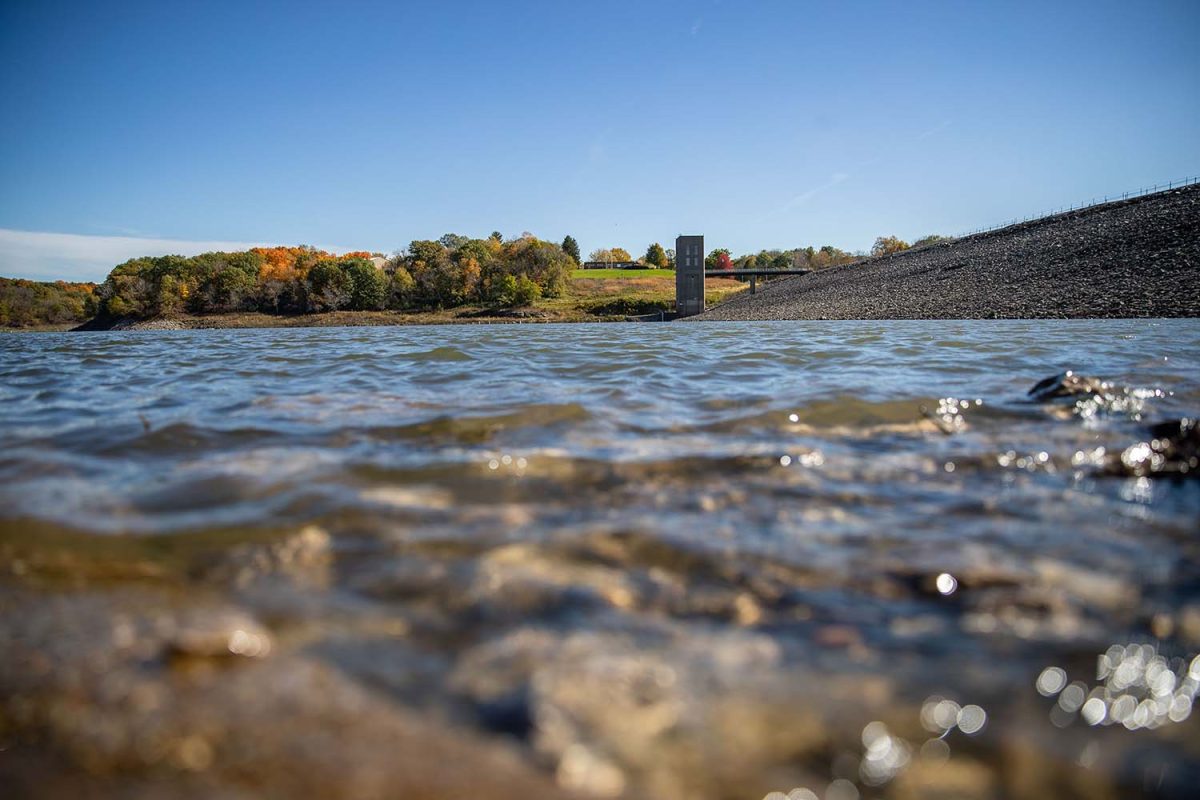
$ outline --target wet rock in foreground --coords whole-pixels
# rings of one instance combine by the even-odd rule
[[[404,797],[442,798],[483,796],[517,798],[558,796],[553,781],[522,762],[512,749],[408,711],[296,651],[273,654],[254,663],[207,659],[238,636],[226,633],[229,623],[244,631],[245,619],[231,620],[229,610],[200,604],[179,609],[180,598],[156,592],[132,591],[104,597],[89,595],[52,597],[6,591],[0,596],[5,612],[0,634],[0,743],[0,780],[19,796],[64,797],[140,797],[166,791],[173,796],[337,798]],[[197,658],[169,660],[162,655],[182,648]]]

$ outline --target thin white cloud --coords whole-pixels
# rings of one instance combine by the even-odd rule
[[[700,17],[695,19],[690,29],[690,35],[695,36],[699,33],[703,26],[704,18]]]
[[[915,138],[918,141],[928,138],[938,133],[946,128],[951,124],[951,120],[945,120],[939,124],[918,134]]]
[[[785,212],[808,201],[817,195],[844,182],[851,177],[846,173],[838,172],[832,174],[827,181],[817,186],[811,188],[793,197],[779,209],[779,212]]]
[[[842,172],[831,173],[829,180],[796,195],[771,213],[776,214],[783,214],[808,201],[819,194],[828,190],[846,181],[852,176],[848,173]],[[882,161],[886,158],[894,158],[894,153],[898,150],[897,143],[893,142],[878,154],[859,162],[845,165],[847,168],[859,171]],[[921,141],[936,135],[947,128],[952,124],[952,120],[947,119],[911,137],[911,141]]]
[[[0,276],[39,280],[102,281],[114,266],[131,258],[173,254],[187,256],[213,251],[236,251],[258,246],[270,246],[278,243],[220,241],[206,241],[34,232],[0,228]]]

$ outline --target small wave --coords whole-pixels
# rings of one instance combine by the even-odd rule
[[[455,347],[440,346],[427,351],[405,354],[405,358],[412,361],[423,362],[457,362],[473,360],[472,356]]]
[[[495,414],[472,416],[455,416],[445,415],[400,426],[375,426],[361,430],[362,434],[374,439],[440,442],[455,442],[463,444],[479,444],[487,442],[503,431],[527,428],[542,430],[565,424],[579,424],[591,419],[592,415],[584,406],[574,403],[564,404],[534,404]]]
[[[156,455],[176,455],[182,452],[194,453],[208,451],[232,450],[260,444],[285,437],[281,432],[255,427],[243,427],[228,429],[219,429],[186,422],[175,422],[157,428],[149,419],[143,419],[139,428],[123,426],[129,435],[123,436],[113,429],[89,429],[85,431],[74,431],[56,438],[60,444],[67,444],[89,450],[94,455],[113,457]]]

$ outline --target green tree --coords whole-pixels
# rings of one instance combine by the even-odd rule
[[[160,278],[153,313],[159,315],[176,313],[183,310],[185,299],[185,293],[182,289],[179,278],[171,274],[166,274]]]
[[[404,309],[412,306],[415,299],[415,282],[406,268],[397,266],[392,273],[388,289],[387,302],[387,307],[391,309]]]
[[[660,268],[665,268],[668,263],[667,255],[663,247],[658,243],[654,243],[648,246],[644,259],[645,263],[653,267]]]
[[[563,251],[571,258],[575,265],[579,265],[581,261],[579,246],[576,240],[571,235],[565,236],[561,245]]]
[[[431,263],[448,256],[445,247],[438,242],[427,240],[415,240],[407,247],[409,263]]]
[[[452,233],[446,233],[437,241],[444,246],[447,250],[454,251],[470,240],[468,237]]]
[[[517,283],[516,277],[508,273],[500,273],[492,278],[488,284],[488,298],[491,303],[503,307],[513,306]]]
[[[189,288],[187,293],[190,310],[203,313],[222,313],[254,308],[259,294],[259,280],[263,259],[260,254],[253,252],[209,252],[187,259],[176,256],[167,256],[157,259],[154,273],[160,275],[167,273],[179,276]]]
[[[140,258],[127,261],[114,267],[104,282],[97,290],[101,315],[108,317],[144,317],[149,314],[156,294],[154,286],[150,279],[150,274],[154,264],[151,258]]]
[[[468,299],[469,277],[465,261],[455,261],[445,246],[437,241],[420,240],[410,243],[407,269],[414,281],[414,300],[417,305],[433,308],[451,307],[463,304]]]
[[[307,282],[308,311],[318,313],[339,310],[348,306],[353,288],[350,276],[335,259],[322,259],[308,271]]]
[[[913,242],[911,246],[914,248],[925,246],[942,242],[950,241],[951,237],[944,236],[935,234],[931,234],[920,238]]]
[[[538,285],[542,294],[547,297],[557,297],[565,291],[568,276],[575,263],[559,245],[531,237],[520,239],[505,246],[504,256],[506,260],[505,271],[515,275],[526,275]]]
[[[505,273],[500,275],[490,284],[491,288],[490,302],[501,307],[517,307],[530,305],[542,297],[542,290],[535,281],[525,274],[518,275]]]
[[[357,258],[342,263],[341,266],[349,278],[350,286],[349,308],[356,310],[378,310],[384,308],[387,298],[388,282],[383,272],[375,267],[373,263],[365,259]]]
[[[204,295],[208,300],[206,311],[222,313],[249,309],[252,305],[257,283],[257,270],[251,270],[230,266],[215,273],[206,284]]]
[[[542,292],[538,284],[532,280],[529,276],[522,274],[517,276],[515,290],[513,294],[513,304],[517,306],[526,306],[535,302],[541,298]]]

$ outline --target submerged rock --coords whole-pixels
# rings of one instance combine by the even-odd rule
[[[270,654],[271,646],[271,635],[255,621],[246,615],[235,611],[204,611],[196,613],[185,614],[167,624],[167,647],[170,654],[177,656],[208,658],[227,657],[262,658]]]
[[[186,668],[164,670],[164,660],[151,654],[165,646],[201,657],[231,652],[247,629],[265,635],[237,610],[162,591],[129,590],[117,596],[85,593],[47,597],[0,589],[0,757],[0,783],[7,797],[229,797],[362,798],[559,797],[555,782],[506,745],[404,708],[306,653],[280,646],[268,660],[197,659]],[[107,621],[121,618],[121,634],[112,636]]]
[[[1063,398],[1073,398],[1092,395],[1105,398],[1113,388],[1111,384],[1094,377],[1078,375],[1069,370],[1062,373],[1042,379],[1026,393],[1033,401],[1042,402]]]
[[[1177,476],[1200,477],[1200,427],[1195,419],[1183,418],[1153,425],[1149,430],[1150,438],[1136,443],[1128,447],[1117,456],[1113,456],[1107,461],[1105,471],[1111,474],[1133,477],[1156,477]]]
[[[1045,378],[1034,385],[1026,394],[1033,402],[1050,403],[1057,401],[1069,401],[1069,410],[1060,410],[1058,416],[1074,416],[1087,421],[1102,416],[1123,416],[1136,420],[1140,419],[1148,399],[1162,396],[1163,392],[1157,389],[1122,386],[1096,377],[1079,375],[1069,370],[1057,375]]]
[[[324,586],[328,581],[328,571],[331,560],[331,536],[318,526],[310,525],[280,540],[266,543],[250,543],[239,545],[195,567],[193,571],[197,577],[218,583],[243,587],[269,576],[281,577],[298,584],[315,587]]]

